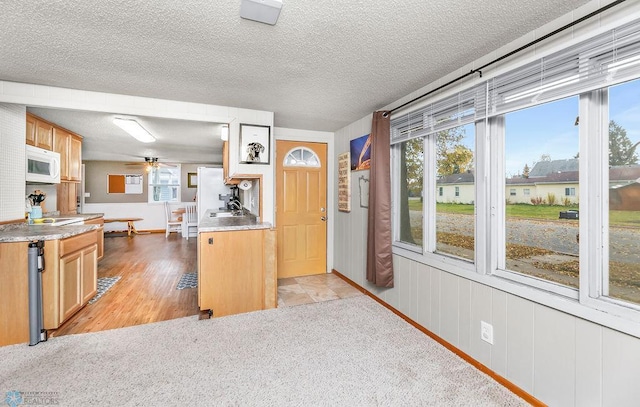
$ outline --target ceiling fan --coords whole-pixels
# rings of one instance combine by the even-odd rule
[[[158,157],[144,157],[145,161],[144,163],[140,162],[132,163],[128,163],[125,165],[138,166],[144,166],[146,172],[150,172],[152,168],[157,168],[161,166],[165,166],[165,164],[161,163],[158,162]]]

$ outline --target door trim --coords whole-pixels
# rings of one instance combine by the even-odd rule
[[[315,131],[281,128],[275,127],[274,132],[275,140],[325,143],[327,146],[327,214],[328,218],[327,227],[327,273],[330,273],[333,268],[334,258],[334,219],[337,208],[337,203],[335,200],[334,185],[336,184],[334,166],[336,165],[334,134],[333,132],[327,132]],[[275,189],[275,164],[274,167],[274,209],[275,209],[275,197],[277,192]],[[277,228],[277,219],[274,222]],[[274,210],[274,218],[276,211]]]

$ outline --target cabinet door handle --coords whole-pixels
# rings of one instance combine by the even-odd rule
[[[212,245],[213,243],[213,238],[211,237],[209,238],[208,239],[208,244]]]

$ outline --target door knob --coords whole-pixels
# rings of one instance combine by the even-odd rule
[[[324,216],[323,215],[320,219],[323,221],[326,221],[326,217]]]

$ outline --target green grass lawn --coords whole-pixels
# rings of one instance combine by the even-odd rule
[[[559,220],[559,211],[573,210],[577,210],[578,206],[565,206],[555,205],[551,206],[545,205],[521,205],[506,205],[507,217],[524,218],[547,220]],[[615,225],[640,226],[640,211],[610,211],[610,224]],[[436,203],[437,212],[443,213],[474,214],[474,206],[466,204],[444,203]],[[422,202],[416,198],[409,199],[409,209],[413,211],[422,211]],[[571,222],[574,220],[565,220]]]

